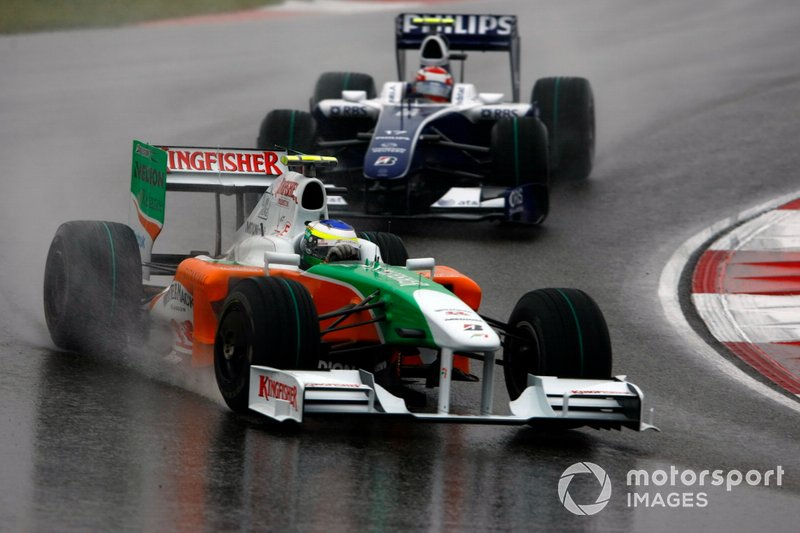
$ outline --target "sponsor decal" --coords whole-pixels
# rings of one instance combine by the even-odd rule
[[[357,389],[361,388],[361,385],[350,383],[308,383],[305,385],[306,389],[311,388],[353,388]]]
[[[286,401],[296,410],[298,409],[297,402],[297,387],[286,384],[268,376],[263,375],[259,375],[259,389],[258,396],[264,398],[267,402],[271,398]]]
[[[450,316],[471,316],[475,313],[467,312],[469,311],[457,310],[437,310],[437,312],[441,312],[444,311],[445,315]]]
[[[345,105],[341,106],[330,106],[330,114],[333,116],[358,117],[363,117],[368,115],[367,107],[352,105]]]
[[[453,24],[444,24],[436,26],[440,32],[446,35],[483,35],[510,36],[515,25],[516,17],[509,15],[438,15],[442,19],[453,19]],[[422,17],[422,15],[414,14],[404,14],[402,29],[403,33],[418,33],[427,34],[434,30],[427,26],[414,24],[414,20]]]
[[[395,112],[395,116],[400,117],[406,118],[410,118],[415,117],[420,114],[420,109],[415,107],[416,108],[403,108]]]
[[[216,151],[185,149],[167,149],[168,157],[168,168],[170,172],[222,172],[230,174],[251,174],[282,175],[283,173],[279,165],[279,157],[276,152],[268,151],[246,151],[242,150],[228,151]]]
[[[169,287],[165,296],[162,301],[165,308],[170,302],[176,302],[189,308],[193,308],[193,296],[187,291],[183,285],[177,282],[173,282]]]
[[[274,191],[275,196],[283,196],[292,198],[296,203],[297,199],[294,194],[294,193],[299,184],[293,181],[282,180],[277,186]]]
[[[330,361],[320,360],[318,364],[318,369],[338,369],[357,370],[358,367],[353,366],[334,361]]]
[[[481,324],[469,323],[465,323],[467,324],[463,324],[463,330],[466,331],[482,331],[483,329]]]
[[[167,166],[167,154],[162,150],[134,140],[132,157],[131,184],[130,188],[137,211],[137,217],[140,227],[133,227],[140,249],[146,249],[147,235],[153,242],[161,231],[165,215],[166,182]]]
[[[247,220],[245,227],[245,232],[251,235],[258,236],[264,236],[264,228],[263,223],[257,223]]]
[[[262,203],[261,207],[257,215],[260,218],[264,219],[268,219],[270,208],[271,203],[265,199]]]
[[[174,347],[177,352],[191,352],[193,345],[193,325],[191,321],[187,320],[179,322],[174,319],[170,320],[170,326],[175,334],[175,338]]]
[[[374,164],[377,166],[394,166],[397,162],[398,158],[393,156],[381,156],[376,159]]]
[[[406,134],[408,132],[405,130],[385,130],[386,135],[393,137],[401,136]],[[378,139],[383,138],[381,137],[377,137]],[[398,137],[401,138],[408,138],[406,137]]]
[[[519,115],[517,108],[485,108],[481,109],[480,116],[481,119],[491,120],[495,120],[503,118],[514,117],[518,117]]]
[[[461,104],[464,102],[466,95],[466,91],[464,85],[457,85],[453,97],[453,102],[456,104]]]
[[[374,263],[375,266],[362,265],[362,268],[372,270],[385,276],[395,282],[401,287],[412,286],[426,287],[430,284],[420,276],[416,277],[408,275],[401,271],[394,270],[378,263]]]

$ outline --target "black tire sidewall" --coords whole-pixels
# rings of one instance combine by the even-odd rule
[[[83,350],[123,348],[129,335],[140,332],[142,316],[140,304],[142,295],[141,260],[137,241],[133,231],[126,225],[114,222],[92,221],[72,221],[61,225],[54,236],[47,258],[43,294],[45,318],[53,340],[57,346],[72,350]]]
[[[538,79],[532,91],[531,100],[539,108],[540,118],[547,128],[550,145],[551,173],[556,178],[579,180],[588,177],[592,169],[595,151],[596,135],[593,91],[589,80],[579,77],[553,77]]]
[[[359,232],[358,236],[377,245],[380,252],[382,261],[387,264],[397,266],[405,266],[408,256],[407,250],[404,243],[400,237],[395,234],[387,232],[376,232],[367,231],[363,232]]]
[[[508,187],[514,187],[525,184],[532,183],[546,187],[549,179],[549,159],[547,143],[547,131],[543,124],[538,119],[531,117],[509,117],[498,120],[492,128],[491,134],[492,174],[487,184]]]
[[[525,294],[518,302],[511,314],[508,324],[511,333],[532,339],[531,348],[526,351],[521,343],[511,337],[507,338],[504,350],[504,374],[509,395],[515,400],[527,385],[527,374],[568,378],[606,379],[611,377],[612,354],[607,325],[598,305],[585,293],[577,289],[539,289]]]
[[[308,153],[313,152],[316,133],[316,122],[310,113],[303,111],[283,109],[277,109],[269,112],[262,121],[259,130],[259,134],[256,145],[258,149],[265,150],[286,149],[290,152]]]
[[[255,277],[241,280],[225,300],[215,339],[214,354],[215,375],[220,392],[231,409],[238,412],[246,412],[249,399],[250,365],[266,366],[285,370],[294,369],[308,370],[317,368],[320,354],[319,321],[315,306],[307,289],[297,281],[281,278]],[[246,328],[248,346],[244,357],[234,365],[228,365],[224,358],[224,336],[230,325],[227,321],[238,319]]]

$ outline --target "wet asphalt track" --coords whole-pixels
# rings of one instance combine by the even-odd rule
[[[580,74],[592,79],[597,103],[599,144],[596,170],[589,182],[555,184],[550,217],[542,228],[522,233],[485,225],[395,223],[413,256],[431,256],[474,277],[484,287],[484,313],[504,319],[524,291],[542,286],[577,286],[591,293],[605,311],[615,349],[614,370],[642,386],[663,433],[574,431],[544,434],[525,428],[417,425],[400,421],[313,421],[300,431],[277,429],[227,412],[207,379],[190,382],[147,361],[124,361],[118,353],[90,358],[52,350],[41,311],[41,287],[46,249],[59,222],[82,218],[126,221],[131,140],[215,146],[251,146],[263,113],[274,107],[303,107],[319,72],[334,69],[365,71],[381,82],[393,76],[392,14],[315,17],[0,37],[0,229],[0,529],[17,530],[289,530],[522,530],[526,529],[796,531],[800,510],[799,414],[715,373],[695,356],[687,339],[667,321],[658,298],[658,276],[674,250],[698,231],[747,207],[798,189],[800,121],[799,5],[792,0],[643,3],[631,0],[605,0],[597,2],[468,2],[452,11],[517,13],[521,20],[524,92],[541,76]],[[625,476],[629,469],[670,469],[785,469],[781,488],[651,488],[650,493],[707,492],[708,507],[629,508]],[[593,517],[573,517],[558,503],[557,484],[563,469],[579,461],[592,461],[607,470],[614,489],[608,507]],[[174,252],[211,245],[210,200],[194,197],[169,197],[173,212],[157,250]],[[507,88],[506,63],[477,55],[468,65],[468,77],[484,89]],[[578,476],[569,489],[577,503],[593,503],[598,483]],[[456,384],[456,407],[477,402],[478,387]]]

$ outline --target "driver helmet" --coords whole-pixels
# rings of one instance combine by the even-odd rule
[[[453,84],[453,77],[446,69],[436,66],[427,66],[420,69],[417,73],[413,88],[414,93],[435,102],[449,102]]]
[[[300,244],[301,256],[306,265],[311,266],[326,262],[349,260],[358,260],[360,256],[360,247],[356,233],[353,227],[343,221],[332,219],[309,222]]]

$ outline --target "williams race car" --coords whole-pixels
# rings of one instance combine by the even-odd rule
[[[515,15],[434,15],[400,14],[396,19],[396,43],[398,80],[406,79],[406,50],[420,50],[420,67],[412,81],[386,82],[378,95],[371,75],[346,71],[322,73],[313,92],[310,112],[274,109],[262,120],[256,145],[261,149],[283,148],[291,151],[324,153],[338,158],[337,171],[325,175],[325,179],[349,190],[347,196],[330,196],[330,211],[347,216],[439,217],[477,220],[490,219],[536,224],[544,220],[549,210],[548,185],[549,175],[582,179],[590,174],[594,152],[594,102],[589,80],[575,77],[542,78],[536,82],[529,102],[520,102],[520,39]],[[468,51],[497,51],[510,53],[512,102],[505,102],[503,94],[479,92],[473,84],[464,82],[464,64]],[[454,81],[452,62],[461,62],[460,81]]]
[[[58,346],[71,350],[123,349],[126,342],[143,346],[174,364],[183,361],[192,372],[213,367],[219,390],[227,405],[237,412],[256,412],[275,420],[302,421],[306,415],[337,413],[404,416],[421,420],[646,429],[652,426],[642,422],[642,391],[623,377],[611,376],[611,347],[604,317],[590,296],[577,289],[537,289],[522,296],[505,322],[478,314],[482,290],[472,279],[429,258],[409,259],[402,240],[390,233],[356,233],[348,224],[327,218],[326,188],[320,180],[288,169],[286,165],[303,165],[311,175],[317,166],[334,163],[330,157],[294,156],[268,151],[171,147],[163,149],[135,142],[132,178],[132,217],[128,226],[117,222],[73,221],[58,227],[47,258],[44,287],[44,313],[53,340]],[[164,221],[166,190],[201,191],[240,196],[270,185],[236,233],[228,250],[218,256],[155,254],[151,249]],[[480,406],[472,412],[451,413],[450,390],[452,380],[479,381],[470,372],[470,361],[482,361]],[[493,414],[494,366],[502,365],[510,400],[510,415]],[[425,408],[428,395],[413,384],[439,389],[434,409]]]

